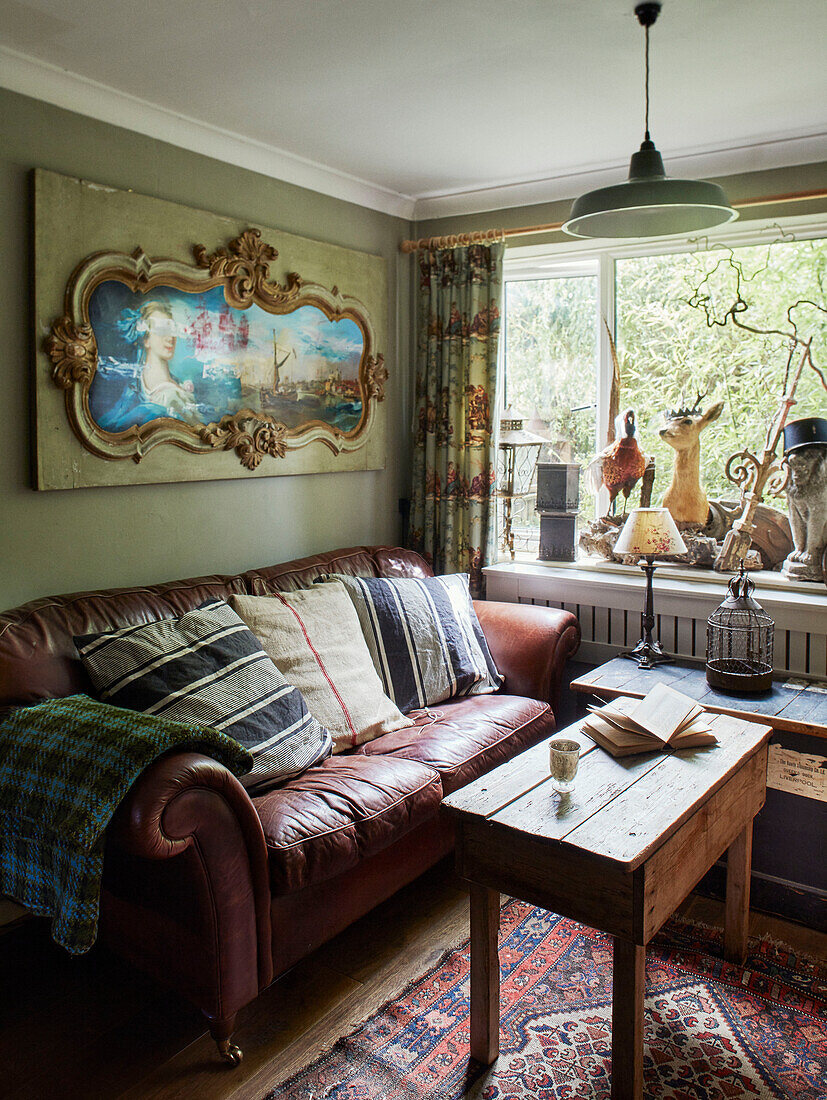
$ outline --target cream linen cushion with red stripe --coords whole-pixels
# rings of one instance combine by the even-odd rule
[[[343,585],[338,581],[306,589],[264,597],[235,595],[230,598],[231,606],[259,640],[265,652],[288,681],[300,690],[312,715],[329,730],[333,737],[333,752],[338,753],[392,731],[412,725],[385,693],[362,633],[357,613]]]

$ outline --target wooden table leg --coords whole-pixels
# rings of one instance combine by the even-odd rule
[[[645,981],[645,947],[614,937],[612,1019],[612,1067],[611,1094],[612,1100],[643,1100],[643,1024]]]
[[[471,883],[470,894],[470,1052],[472,1057],[484,1064],[491,1064],[499,1055],[499,993],[500,979],[498,949],[498,936],[500,916],[500,892]]]
[[[746,956],[748,932],[752,839],[753,826],[751,821],[730,846],[727,851],[727,862],[724,953],[728,960],[741,964]]]

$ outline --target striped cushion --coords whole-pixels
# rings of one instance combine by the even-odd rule
[[[253,770],[240,780],[249,790],[283,781],[329,755],[332,745],[330,733],[309,713],[301,693],[282,676],[250,630],[225,602],[213,599],[175,619],[168,619],[74,638],[78,652],[102,701],[181,722],[190,722],[222,730],[248,748],[254,759]]]
[[[342,585],[333,582],[289,593],[274,593],[272,597],[231,595],[231,605],[256,636],[280,672],[301,690],[309,707],[333,736],[333,753],[340,752],[382,735],[411,725],[385,693],[362,634],[359,621],[351,600]]]
[[[453,696],[492,693],[504,683],[493,661],[471,601],[468,574],[459,574],[428,578],[359,578],[336,574],[328,577],[343,582],[354,604],[369,650],[386,692],[402,712],[437,703]]]

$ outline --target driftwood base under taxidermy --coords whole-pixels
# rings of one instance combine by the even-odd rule
[[[758,504],[755,508],[753,516],[754,529],[751,533],[752,548],[757,550],[763,562],[763,568],[773,570],[779,568],[793,548],[793,539],[789,519],[786,513],[767,504]],[[710,514],[704,531],[719,540],[723,540],[741,514],[742,508],[740,502],[720,500],[709,501]]]
[[[709,517],[706,525],[677,524],[687,547],[687,554],[667,557],[663,560],[700,568],[712,568],[724,537],[740,513],[740,503],[728,501],[709,501]],[[785,514],[767,505],[759,505],[754,516],[756,527],[752,537],[752,545],[745,558],[745,568],[749,570],[778,569],[793,547],[789,521]],[[637,559],[632,556],[615,555],[614,546],[625,521],[625,516],[606,516],[585,524],[580,528],[579,547],[587,555],[625,564],[636,564]]]

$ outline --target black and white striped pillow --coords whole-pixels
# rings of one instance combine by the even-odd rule
[[[196,723],[224,731],[248,749],[254,758],[253,770],[240,781],[250,790],[285,780],[329,755],[333,746],[330,734],[308,711],[301,692],[285,680],[248,627],[224,601],[211,600],[179,617],[75,638],[75,644],[100,698],[114,705],[178,721]]]
[[[430,578],[364,578],[335,574],[325,579],[337,579],[344,584],[355,606],[369,650],[386,692],[403,712],[441,702],[453,696],[492,693],[504,683],[492,658],[471,601],[468,574],[456,574]]]

